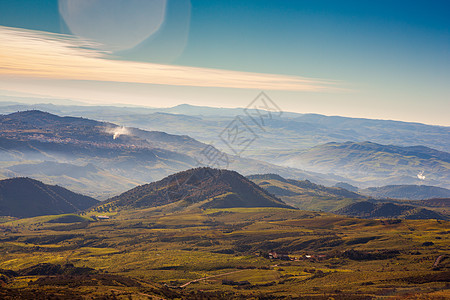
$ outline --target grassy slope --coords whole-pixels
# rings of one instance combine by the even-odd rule
[[[206,208],[249,207],[277,207],[292,208],[257,185],[235,171],[206,168],[196,168],[171,175],[159,181],[139,186],[128,191],[122,194],[107,200],[108,205],[121,209],[125,207],[136,208],[155,207],[177,202],[182,200],[186,204],[196,204],[202,201],[201,207]]]
[[[253,181],[270,192],[274,194],[288,204],[301,209],[308,210],[313,210],[332,211],[338,209],[362,199],[364,199],[364,196],[358,197],[356,195],[350,195],[340,194],[343,190],[339,188],[319,186],[311,183],[311,187],[307,184],[301,185],[306,181],[289,181],[275,178],[271,179],[266,178],[260,179],[254,178]]]

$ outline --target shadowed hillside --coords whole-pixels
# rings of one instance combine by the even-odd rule
[[[77,212],[88,208],[97,204],[97,200],[80,194],[74,193],[62,187],[47,185],[39,181],[28,178],[13,178],[0,181],[0,215],[19,217],[30,217],[46,215],[69,213]]]

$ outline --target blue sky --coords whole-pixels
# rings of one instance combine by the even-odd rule
[[[276,90],[267,92],[286,110],[363,117],[414,121],[434,124],[449,125],[450,97],[450,1],[267,1],[259,0],[233,1],[189,1],[174,1],[169,1],[166,8],[166,21],[157,33],[133,48],[114,52],[114,59],[247,72],[296,76],[335,81],[338,88],[334,90],[308,91]],[[243,88],[215,87],[182,87],[178,85],[164,86],[148,84],[137,88],[136,83],[131,82],[123,84],[122,94],[128,91],[132,94],[137,90],[171,100],[164,102],[172,104],[185,103],[226,107],[245,106],[257,92]],[[59,13],[58,1],[0,1],[0,25],[67,34],[72,33]],[[131,104],[144,104],[150,106],[158,106],[159,101],[144,103],[137,101]],[[99,92],[109,84],[96,80]],[[74,86],[73,82],[59,80],[58,85]],[[8,77],[1,87],[13,86]],[[125,103],[122,98],[113,101]],[[51,85],[52,81],[48,78],[46,84]],[[19,79],[14,86],[20,86]],[[259,89],[266,90],[264,84]]]

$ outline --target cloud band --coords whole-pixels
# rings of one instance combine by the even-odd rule
[[[96,49],[97,45],[70,35],[58,34],[0,26],[0,39],[2,43],[0,50],[0,74],[43,78],[124,82],[185,86],[253,89],[299,91],[322,91],[338,89],[336,82],[292,76],[256,73],[204,68],[127,61],[114,59],[110,54]]]

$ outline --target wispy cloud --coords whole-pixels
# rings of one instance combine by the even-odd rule
[[[70,35],[65,35],[0,26],[0,40],[2,44],[0,48],[0,75],[16,75],[30,77],[62,79],[141,83],[184,86],[238,88],[253,89],[297,91],[324,91],[340,89],[335,81],[330,81],[291,76],[244,72],[204,68],[126,61],[114,59],[109,53],[96,50],[97,45]]]

